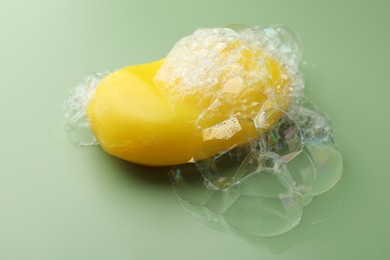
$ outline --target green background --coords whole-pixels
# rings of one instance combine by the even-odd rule
[[[205,0],[189,1],[75,1],[10,1],[0,0],[0,141],[0,259],[95,259],[374,259],[390,259],[390,225],[389,192],[390,182],[389,135],[390,131],[389,78],[390,43],[389,18],[390,4],[385,1],[262,1],[258,0],[212,1]],[[195,222],[181,210],[166,176],[167,168],[157,169],[133,165],[108,156],[97,147],[80,149],[71,145],[64,131],[63,103],[68,89],[89,73],[113,70],[127,65],[152,61],[163,57],[178,39],[200,27],[218,26],[231,23],[258,25],[284,24],[293,28],[302,39],[305,65],[300,66],[305,75],[308,96],[333,120],[343,145],[345,168],[343,177],[333,190],[317,198],[306,208],[303,223],[291,232],[271,239],[250,240],[210,229]]]

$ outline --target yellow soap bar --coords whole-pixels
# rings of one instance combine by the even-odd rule
[[[171,82],[162,80],[160,76],[156,76],[165,64],[168,69],[172,64],[167,64],[165,59],[150,63],[126,67],[106,76],[100,83],[88,105],[86,113],[91,128],[100,145],[107,153],[134,163],[151,166],[159,166],[174,165],[207,158],[255,138],[274,124],[282,115],[281,111],[286,109],[290,101],[289,89],[290,83],[287,72],[276,59],[257,50],[245,49],[239,41],[233,41],[230,45],[226,45],[217,58],[223,61],[236,54],[239,47],[240,57],[234,65],[225,67],[219,74],[215,84],[208,82],[208,87],[203,89],[200,82],[193,92],[181,92],[181,88],[187,88],[183,79],[179,78]],[[258,119],[259,112],[274,106],[280,109]],[[261,73],[266,74],[261,80],[251,80],[250,76]],[[261,119],[263,127],[259,129],[254,121]]]
[[[128,161],[144,165],[157,166],[181,164],[187,162],[192,159],[197,160],[206,158],[256,137],[257,133],[253,123],[249,120],[240,122],[241,130],[231,138],[210,140],[204,137],[204,130],[192,121],[172,110],[168,100],[161,92],[158,85],[154,84],[153,78],[164,60],[125,68],[106,76],[99,85],[87,108],[87,116],[92,130],[103,149],[108,153]],[[268,125],[271,125],[280,118],[281,113],[275,113],[269,119]],[[217,125],[222,122],[220,118],[211,119],[215,122],[207,122],[207,125]],[[276,73],[282,69],[274,63]],[[189,110],[188,106],[183,106],[183,110]],[[177,106],[175,110],[181,110]],[[195,107],[195,113],[199,113]]]
[[[163,61],[159,61],[148,64],[127,67],[109,75],[102,80],[87,108],[87,115],[90,126],[102,148],[108,153],[131,162],[147,165],[171,165],[186,162],[200,149],[201,137],[191,123],[184,121],[172,111],[166,98],[161,94],[152,80]]]

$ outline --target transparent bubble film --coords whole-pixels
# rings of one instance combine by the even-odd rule
[[[300,41],[292,30],[284,26],[252,27],[235,25],[222,28],[197,29],[192,35],[183,38],[173,47],[152,81],[161,88],[161,93],[169,102],[172,111],[194,125],[201,134],[202,144],[200,154],[195,154],[188,163],[174,166],[170,171],[169,176],[181,207],[198,222],[221,231],[233,232],[254,237],[268,237],[282,234],[292,229],[301,222],[305,206],[312,202],[314,197],[327,191],[335,185],[342,175],[343,164],[334,129],[329,119],[304,96],[304,80],[299,68],[302,52]],[[65,103],[66,128],[70,141],[79,146],[99,144],[90,129],[85,110],[99,82],[106,74],[95,74],[88,77],[71,91]]]
[[[65,129],[67,133],[69,139],[74,145],[79,146],[83,146],[98,145],[98,143],[90,128],[88,121],[86,117],[86,110],[88,103],[92,96],[99,83],[108,73],[96,73],[87,76],[77,85],[69,91],[68,96],[64,102],[65,116]]]

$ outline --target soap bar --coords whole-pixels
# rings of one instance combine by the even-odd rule
[[[165,59],[145,64],[126,67],[110,74],[101,80],[87,106],[86,113],[89,124],[98,142],[107,153],[134,163],[150,166],[159,166],[174,165],[207,158],[224,151],[248,142],[267,130],[280,119],[290,102],[293,82],[287,67],[261,44],[255,34],[241,34],[227,28],[215,28],[213,29],[201,29],[179,41]]]

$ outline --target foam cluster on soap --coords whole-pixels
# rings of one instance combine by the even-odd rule
[[[240,30],[235,30],[228,28],[214,28],[198,29],[191,35],[183,38],[173,47],[155,78],[156,83],[161,84],[168,97],[175,102],[190,96],[195,96],[201,106],[212,104],[215,100],[220,99],[224,92],[233,94],[230,102],[246,102],[238,95],[234,95],[244,91],[256,90],[266,94],[266,100],[273,100],[279,97],[289,95],[295,100],[302,96],[304,87],[302,75],[297,68],[301,55],[300,44],[296,37],[282,27],[271,27],[267,28],[253,27],[247,27]],[[274,73],[267,59],[271,59],[280,65],[278,79],[272,78]]]

